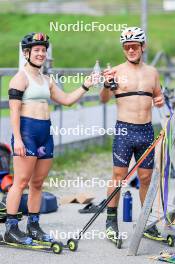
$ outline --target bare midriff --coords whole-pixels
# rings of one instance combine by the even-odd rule
[[[42,120],[46,120],[50,119],[50,115],[49,106],[47,102],[39,102],[31,101],[33,102],[22,103],[21,112],[21,116],[33,118]]]
[[[152,98],[147,96],[143,96],[135,95],[131,97],[131,96],[121,98],[117,101],[117,105],[118,113],[117,119],[122,121],[137,124],[144,124],[150,122],[152,118]]]

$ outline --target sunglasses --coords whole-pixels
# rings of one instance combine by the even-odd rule
[[[46,41],[50,38],[45,34],[41,33],[37,33],[33,36],[33,40],[40,41]]]
[[[139,50],[139,49],[141,46],[141,44],[125,44],[124,43],[123,48],[125,51],[129,51],[131,49],[135,51]]]

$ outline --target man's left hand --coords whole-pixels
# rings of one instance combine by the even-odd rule
[[[154,97],[153,100],[154,106],[158,107],[162,107],[164,104],[164,96],[162,95],[160,96]]]

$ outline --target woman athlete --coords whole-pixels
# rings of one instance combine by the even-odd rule
[[[52,238],[42,230],[39,224],[39,215],[41,200],[43,182],[47,176],[52,164],[53,156],[53,137],[50,133],[50,127],[51,125],[48,101],[50,99],[59,104],[68,106],[78,101],[89,89],[92,85],[92,77],[88,78],[81,87],[70,93],[66,93],[57,87],[55,81],[50,81],[49,77],[42,74],[40,70],[46,59],[47,50],[49,46],[49,37],[42,33],[30,33],[23,38],[21,43],[23,52],[27,62],[22,70],[18,71],[16,75],[11,79],[9,87],[9,98],[10,114],[13,133],[11,141],[13,153],[14,179],[13,185],[10,190],[7,197],[7,210],[6,231],[4,236],[4,240],[11,243],[30,244],[35,240],[47,242],[51,242]],[[27,232],[22,232],[19,228],[17,214],[22,194],[26,187],[29,187],[28,202],[28,211]]]

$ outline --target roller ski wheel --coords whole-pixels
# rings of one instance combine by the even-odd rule
[[[168,235],[167,238],[167,244],[171,247],[173,247],[174,246],[175,238],[174,236],[170,235]]]
[[[78,247],[78,240],[72,238],[68,240],[67,245],[68,249],[73,252],[77,251]]]
[[[53,242],[51,246],[51,248],[53,252],[53,253],[57,254],[61,254],[64,246],[61,242]]]
[[[122,245],[122,239],[118,239],[116,242],[116,245],[118,249],[121,249]]]

